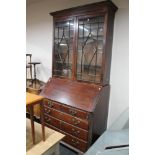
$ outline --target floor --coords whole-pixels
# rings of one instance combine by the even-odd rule
[[[27,129],[26,136],[26,150],[29,151],[32,147],[33,146],[31,136],[31,131],[28,130],[30,130],[29,128],[30,124],[29,124],[30,122],[28,118],[26,121],[26,127],[27,125],[26,131]],[[63,145],[64,144],[60,144],[60,155],[77,155],[77,153]],[[41,139],[40,130],[39,128],[41,127],[40,125],[38,126],[35,122],[35,128],[37,137],[36,135],[36,143],[39,143],[42,138]],[[46,137],[50,136],[51,132],[54,132],[52,131],[48,131],[46,128]]]
[[[60,155],[77,155],[77,153],[73,151],[61,144],[60,145]]]

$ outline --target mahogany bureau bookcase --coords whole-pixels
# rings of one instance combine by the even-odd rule
[[[64,144],[78,152],[85,152],[90,146],[95,138],[101,135],[106,130],[108,113],[109,99],[109,88],[110,70],[112,47],[113,32],[114,18],[117,7],[110,1],[102,1],[104,2],[95,3],[55,12],[50,13],[53,17],[53,54],[52,61],[53,59],[52,77],[49,79],[41,93],[44,98],[44,103],[45,125],[66,135],[63,141]]]

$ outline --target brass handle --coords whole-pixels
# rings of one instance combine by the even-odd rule
[[[50,108],[54,106],[55,105],[51,102],[53,101],[48,101],[48,103],[47,103]]]
[[[75,119],[74,117],[72,120],[75,125],[77,125],[81,122],[80,121]]]
[[[74,110],[70,109],[69,109],[69,113],[74,116],[78,113]]]
[[[49,122],[52,120],[50,119],[45,120],[48,122]]]
[[[75,145],[75,146],[79,144],[79,141],[72,139],[73,145]]]
[[[48,110],[49,109],[45,109],[45,113],[49,114],[51,111],[50,109]]]
[[[73,128],[72,129],[74,135],[79,135],[80,133],[80,131],[76,130]]]
[[[46,122],[50,122],[52,120],[50,118],[46,117],[45,118]]]

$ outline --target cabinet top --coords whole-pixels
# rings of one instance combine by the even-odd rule
[[[115,4],[110,1],[103,1],[101,2],[93,3],[85,5],[80,6],[67,9],[54,12],[52,12],[49,14],[57,18],[58,18],[65,15],[68,16],[77,16],[85,14],[91,11],[92,12],[96,11],[95,12],[95,13],[98,12],[102,12],[109,11],[116,12],[118,8],[117,7]]]
[[[68,105],[76,108],[84,110],[89,112],[93,112],[96,105],[96,100],[97,100],[102,89],[102,86],[91,84],[83,83],[66,79],[56,78],[50,78],[46,84],[40,95],[44,96],[44,97],[54,101]]]

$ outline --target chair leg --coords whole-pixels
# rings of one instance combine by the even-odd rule
[[[44,111],[43,106],[43,101],[41,101],[40,106],[40,117],[42,129],[42,138],[44,142],[45,140],[45,129],[44,118],[44,114],[43,109]]]
[[[30,75],[32,81],[32,66],[30,66]]]
[[[27,86],[27,78],[28,80],[27,75],[27,67],[26,70],[26,88]]]
[[[32,138],[33,144],[35,144],[35,131],[33,117],[34,113],[33,110],[33,106],[30,105],[29,107],[30,117],[31,124]]]

